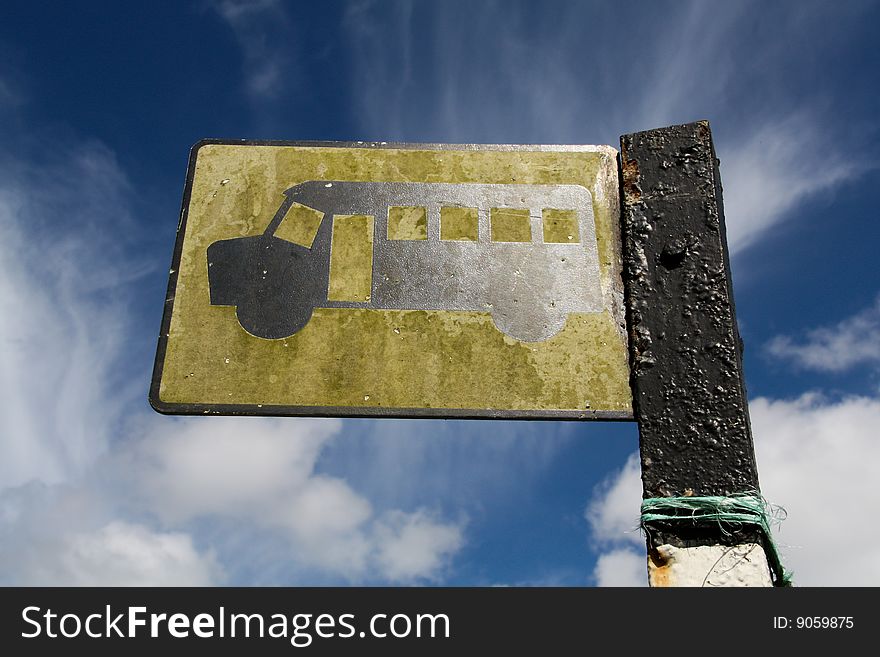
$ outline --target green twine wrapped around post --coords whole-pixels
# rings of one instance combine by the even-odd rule
[[[777,546],[772,536],[771,523],[778,524],[787,516],[783,508],[770,505],[758,492],[754,491],[732,496],[690,496],[649,498],[642,501],[640,526],[648,534],[648,524],[653,522],[674,523],[686,522],[695,525],[717,524],[723,534],[731,534],[727,527],[753,527],[761,532],[775,586],[791,586],[791,573],[784,568]]]

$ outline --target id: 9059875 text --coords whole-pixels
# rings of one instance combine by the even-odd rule
[[[773,616],[773,629],[829,629],[833,630],[850,629],[854,629],[854,617],[850,616],[799,616],[795,617],[777,616]]]

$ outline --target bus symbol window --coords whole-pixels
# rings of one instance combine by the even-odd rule
[[[525,342],[547,341],[563,328],[569,314],[599,312],[603,308],[591,193],[578,185],[459,184],[308,181],[287,189],[280,207],[262,235],[216,241],[208,247],[210,300],[213,305],[235,306],[239,322],[250,334],[267,339],[287,338],[306,326],[315,308],[355,307],[382,310],[440,310],[490,312],[497,328],[510,337]],[[374,220],[370,293],[363,301],[329,300],[331,248],[334,216],[373,216]],[[323,214],[310,248],[286,240],[275,234],[294,202]]]
[[[564,210],[548,208],[543,210],[543,238],[545,243],[578,243],[580,240],[577,216],[576,210]]]
[[[440,229],[441,239],[445,241],[479,241],[479,227],[478,208],[446,206],[440,208]]]
[[[529,208],[492,208],[490,213],[491,221],[491,236],[493,242],[531,242],[531,217]]]
[[[389,206],[388,211],[387,239],[392,240],[427,240],[427,211],[426,207],[410,206]]]

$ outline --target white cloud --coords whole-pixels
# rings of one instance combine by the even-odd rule
[[[217,514],[271,516],[278,514],[273,501],[286,494],[300,493],[312,474],[317,457],[328,439],[339,431],[339,421],[280,420],[253,418],[208,418],[177,420],[156,418],[134,450],[129,453],[126,469],[137,473],[152,506],[161,517],[171,522],[188,520],[200,515]]]
[[[585,511],[585,516],[590,526],[592,539],[605,551],[600,553],[593,571],[593,579],[597,586],[645,586],[647,582],[647,569],[645,553],[645,539],[639,527],[639,511],[642,497],[641,475],[639,458],[637,453],[630,455],[621,470],[611,473],[594,491],[592,498]]]
[[[30,582],[35,585],[100,586],[208,586],[220,583],[221,573],[219,566],[211,555],[201,555],[195,548],[189,535],[182,533],[158,533],[141,526],[121,521],[114,521],[94,533],[79,533],[66,537],[61,553],[57,557],[56,565],[59,571],[46,578],[34,577]]]
[[[641,502],[641,473],[638,454],[631,454],[621,471],[612,474],[594,492],[593,498],[586,510],[585,515],[590,525],[593,538],[600,542],[613,543],[629,543],[644,547],[645,541],[639,527],[639,510]]]
[[[315,474],[306,480],[296,491],[285,513],[279,515],[276,519],[287,525],[299,536],[311,543],[321,544],[319,539],[356,531],[372,514],[372,508],[368,501],[356,493],[342,480]]]
[[[611,550],[599,556],[593,574],[596,586],[603,587],[643,587],[647,585],[647,566],[644,552],[638,553],[631,549],[620,548]]]
[[[108,491],[94,490],[82,485],[47,485],[34,482],[21,487],[7,489],[0,494],[0,585],[73,586],[137,586],[208,585],[223,582],[222,570],[210,551],[201,554],[188,533],[154,531],[140,523],[112,518],[113,510],[107,499]]]
[[[381,569],[390,578],[396,581],[406,582],[422,578],[437,579],[446,563],[462,546],[463,540],[461,527],[441,523],[434,520],[422,511],[410,515],[399,511],[386,514],[377,525],[376,532],[379,547],[377,561]]]
[[[82,476],[64,484],[31,483],[0,492],[0,584],[115,585],[206,585],[228,582],[233,574],[250,573],[251,578],[269,583],[349,582],[354,583],[414,583],[439,580],[463,545],[463,522],[450,522],[425,509],[376,511],[370,501],[341,479],[322,474],[316,467],[323,448],[339,429],[339,421],[279,420],[252,418],[206,418],[172,419],[155,417],[143,423],[146,430],[118,442]]]
[[[762,492],[769,500],[785,508],[788,516],[776,533],[786,566],[793,571],[795,584],[806,586],[880,586],[880,565],[877,560],[876,546],[880,540],[880,530],[874,521],[876,493],[876,464],[880,459],[880,443],[877,439],[880,422],[880,399],[856,397],[831,402],[814,393],[789,401],[758,398],[750,406]]]
[[[797,343],[789,336],[777,336],[768,343],[766,349],[770,355],[793,362],[803,368],[831,372],[841,372],[861,363],[876,364],[880,363],[880,297],[874,304],[860,312],[829,327],[822,327],[808,331],[804,341]]]
[[[462,546],[462,524],[434,520],[423,508],[410,513],[395,508],[378,515],[368,499],[354,490],[345,480],[318,472],[317,461],[330,440],[339,433],[342,422],[331,420],[281,420],[250,418],[195,418],[183,420],[157,420],[133,450],[117,461],[125,478],[135,473],[144,492],[145,508],[160,517],[168,527],[176,528],[207,519],[219,523],[234,519],[237,531],[246,526],[268,530],[288,542],[288,561],[302,569],[312,568],[355,581],[413,581],[436,578],[441,568]]]

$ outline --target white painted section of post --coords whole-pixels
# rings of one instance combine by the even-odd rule
[[[657,547],[655,552],[648,557],[648,574],[650,587],[773,587],[773,582],[768,559],[762,546],[754,542],[735,546],[716,545],[681,548],[666,544]]]

